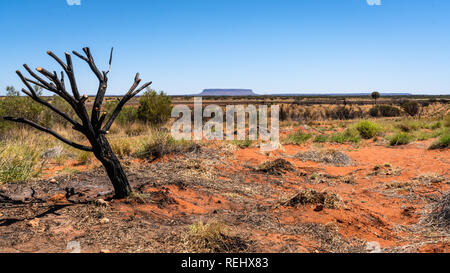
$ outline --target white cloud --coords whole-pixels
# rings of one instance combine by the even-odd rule
[[[368,5],[372,6],[377,5],[375,6],[380,6],[381,4],[381,0],[366,0]]]
[[[66,0],[67,4],[71,6],[75,5],[79,5],[77,6],[81,5],[81,0]]]

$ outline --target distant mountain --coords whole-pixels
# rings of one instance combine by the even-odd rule
[[[271,94],[268,96],[298,96],[313,97],[317,97],[336,96],[369,96],[372,94],[370,93],[331,93],[313,94],[315,93],[309,94],[289,93],[284,93],[282,94]],[[414,94],[406,93],[381,93],[381,96],[411,96]]]
[[[258,96],[258,94],[256,94],[250,89],[205,89],[197,96]]]

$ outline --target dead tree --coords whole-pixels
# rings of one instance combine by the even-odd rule
[[[64,62],[50,50],[46,52],[61,66],[63,71],[58,75],[56,71],[50,72],[43,68],[39,67],[36,69],[43,77],[34,72],[24,63],[24,67],[34,79],[26,78],[18,69],[16,72],[27,88],[21,91],[35,101],[49,108],[54,112],[62,117],[72,125],[74,130],[78,131],[86,137],[91,146],[87,146],[73,142],[63,137],[54,131],[24,118],[4,117],[4,119],[14,122],[26,124],[36,129],[52,135],[61,141],[73,147],[84,151],[93,152],[96,158],[102,163],[115,190],[115,198],[122,198],[128,196],[131,192],[131,188],[119,160],[114,154],[106,137],[111,126],[121,111],[123,107],[128,101],[152,83],[150,82],[146,83],[139,87],[141,80],[138,72],[135,77],[134,82],[129,90],[119,101],[116,107],[108,119],[106,113],[101,111],[104,98],[108,85],[108,76],[111,66],[113,48],[111,50],[108,70],[100,72],[95,63],[89,48],[83,48],[85,56],[73,50],[73,54],[87,63],[99,82],[98,89],[92,108],[91,115],[89,116],[85,103],[88,98],[86,94],[80,96],[75,76],[71,55],[66,52],[65,55],[66,62]],[[74,119],[67,114],[58,109],[49,102],[37,95],[31,84],[41,87],[63,98],[73,109],[81,122]],[[70,87],[71,95],[66,88],[65,81],[65,73],[67,76]]]

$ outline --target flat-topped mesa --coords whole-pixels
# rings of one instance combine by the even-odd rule
[[[204,89],[202,93],[199,94],[199,96],[258,96],[250,89]]]

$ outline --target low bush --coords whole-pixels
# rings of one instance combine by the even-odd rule
[[[430,149],[445,149],[450,147],[450,134],[447,130],[447,133],[443,135],[435,142],[430,146]]]
[[[314,142],[319,143],[323,143],[327,142],[328,138],[328,136],[324,134],[320,135],[319,135],[315,137]]]
[[[390,145],[393,146],[400,145],[404,145],[410,143],[414,138],[413,136],[407,133],[406,133],[401,132],[396,134],[390,138]]]
[[[25,181],[26,180],[37,175],[40,171],[40,167],[42,166],[42,160],[40,152],[34,149],[30,149],[26,146],[22,145],[12,145],[4,143],[0,143],[0,184],[4,183],[17,182]]]
[[[285,172],[287,171],[291,171],[294,169],[292,164],[284,159],[280,158],[277,159],[273,161],[269,161],[263,162],[259,167],[258,165],[257,171],[266,173],[274,175],[281,175]]]
[[[361,139],[359,132],[354,128],[349,128],[342,132],[333,134],[328,138],[329,142],[340,143],[340,144],[350,142],[354,143],[358,143]]]
[[[381,132],[381,127],[377,124],[373,122],[366,120],[359,122],[355,127],[358,131],[361,137],[365,139],[369,139],[374,137],[377,133]]]
[[[148,89],[139,100],[139,107],[137,110],[137,115],[140,120],[144,122],[149,123],[153,125],[159,125],[169,120],[170,116],[171,116],[172,106],[171,98],[162,91],[158,94],[155,90]]]
[[[138,110],[136,107],[130,106],[124,106],[115,121],[116,122],[114,123],[122,126],[132,124],[137,122],[138,120]],[[108,119],[111,114],[112,114],[118,103],[118,101],[108,101],[104,103],[104,108],[107,113],[107,115],[106,119]]]
[[[199,252],[216,253],[233,252],[233,253],[245,251],[248,247],[247,243],[239,237],[230,235],[229,229],[222,223],[214,219],[212,219],[205,224],[201,221],[195,224],[189,226],[189,231],[185,239],[185,244],[191,252]]]

